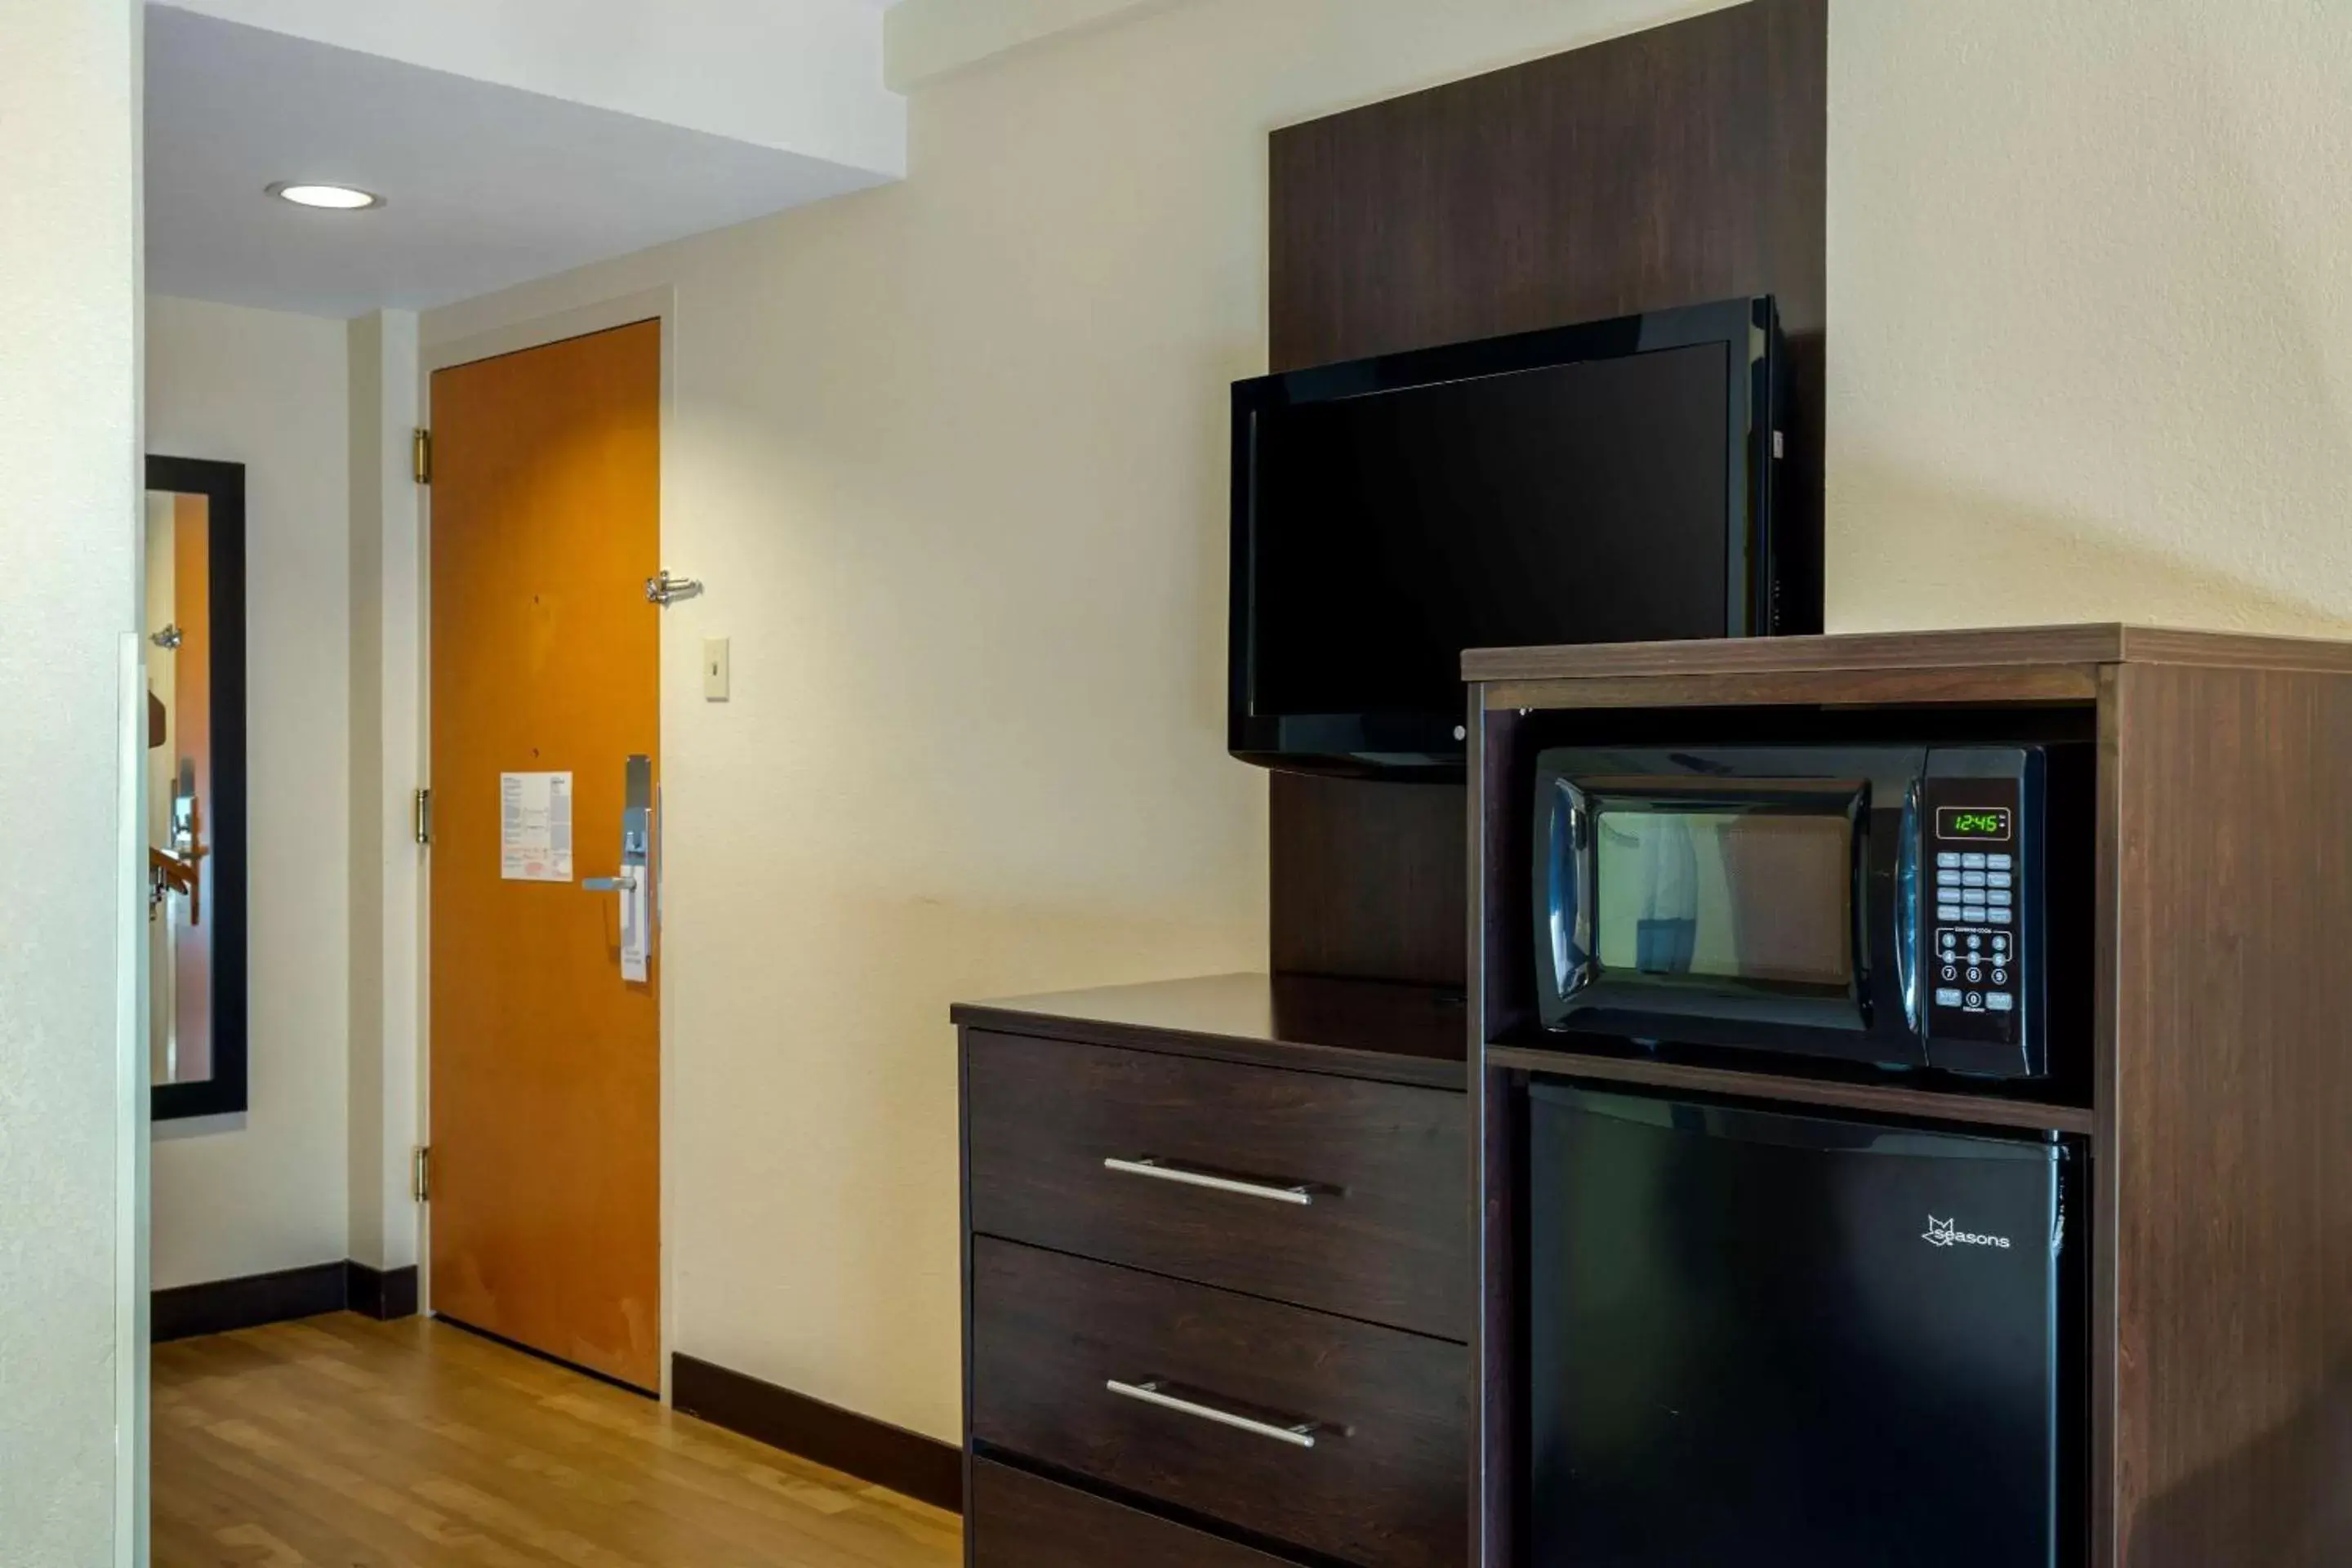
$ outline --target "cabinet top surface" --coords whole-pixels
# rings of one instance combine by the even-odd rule
[[[1466,1082],[1467,1018],[1460,994],[1407,984],[1261,973],[1237,973],[958,1004],[950,1015],[961,1025],[1124,1046],[1192,1051],[1350,1075],[1459,1088]]]
[[[1471,649],[1463,655],[1463,677],[1470,682],[1648,677],[1887,671],[1990,667],[2144,663],[2352,672],[2352,642],[2158,628],[2109,623],[2055,626],[1856,633],[1818,636]]]

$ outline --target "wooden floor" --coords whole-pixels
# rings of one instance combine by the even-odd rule
[[[153,1363],[153,1563],[157,1568],[944,1568],[962,1561],[956,1517],[667,1411],[654,1403],[447,1327],[415,1319],[389,1324],[342,1314],[156,1347]]]

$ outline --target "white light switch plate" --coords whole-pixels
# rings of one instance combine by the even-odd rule
[[[704,639],[702,658],[703,691],[707,701],[727,701],[730,697],[730,638],[719,637]]]

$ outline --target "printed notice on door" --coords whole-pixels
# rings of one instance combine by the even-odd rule
[[[568,772],[505,773],[501,774],[501,879],[566,883],[572,881],[572,774]]]

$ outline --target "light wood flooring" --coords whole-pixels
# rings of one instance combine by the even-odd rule
[[[948,1568],[961,1562],[958,1520],[951,1515],[668,1411],[655,1403],[450,1328],[415,1319],[390,1324],[341,1314],[161,1346],[153,1351],[153,1563],[157,1568]]]

